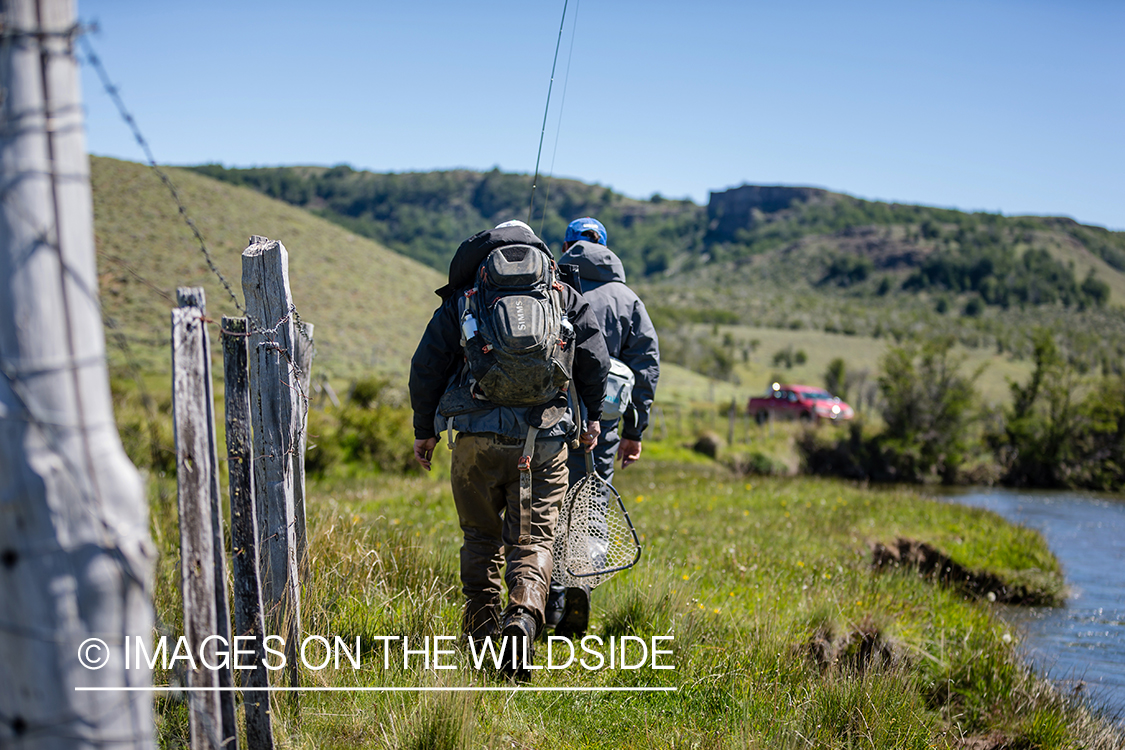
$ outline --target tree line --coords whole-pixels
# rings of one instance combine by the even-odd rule
[[[982,370],[964,371],[965,357],[954,353],[952,337],[936,337],[889,348],[882,359],[878,381],[880,428],[873,428],[859,419],[831,438],[808,430],[798,442],[808,472],[872,481],[967,483],[996,483],[1020,487],[1071,488],[1118,491],[1125,487],[1125,374],[1108,370],[1090,374],[1081,358],[1069,353],[1049,330],[1039,329],[1032,334],[1034,370],[1025,382],[1010,382],[1011,405],[998,409],[982,406],[975,384]],[[825,377],[846,393],[843,360],[831,365]]]

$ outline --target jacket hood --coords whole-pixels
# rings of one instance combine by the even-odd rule
[[[615,282],[625,283],[626,278],[622,262],[608,247],[588,241],[579,241],[570,247],[559,260],[560,265],[576,265],[579,270],[579,277],[584,280],[598,283]]]
[[[477,269],[491,251],[499,247],[516,244],[527,245],[538,248],[549,257],[553,257],[547,245],[526,226],[514,224],[483,231],[462,242],[450,263],[448,283],[434,292],[445,300],[454,294],[457,290],[470,284],[474,281]]]

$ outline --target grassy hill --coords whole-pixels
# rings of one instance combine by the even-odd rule
[[[1084,226],[1066,218],[1014,217],[864,200],[815,188],[746,185],[712,194],[707,206],[655,196],[646,201],[629,198],[604,187],[571,180],[542,181],[536,197],[535,227],[549,243],[560,244],[568,220],[590,214],[602,219],[630,277],[658,278],[755,258],[780,256],[786,269],[798,268],[797,279],[830,292],[874,277],[880,283],[889,271],[893,287],[911,290],[933,288],[976,293],[987,305],[1052,304],[1096,306],[1125,299],[1125,233]],[[458,241],[483,225],[527,214],[532,181],[527,175],[459,170],[440,172],[386,174],[352,170],[349,166],[234,169],[207,164],[194,169],[217,179],[244,185],[313,211],[443,271]]]
[[[578,215],[597,215],[607,226],[611,245],[622,258],[631,282],[658,316],[661,332],[678,334],[684,326],[701,322],[789,330],[806,330],[898,341],[932,335],[951,335],[981,356],[1022,359],[1031,353],[1029,331],[1040,326],[1055,331],[1068,355],[1086,369],[1120,370],[1125,355],[1125,235],[1055,217],[1016,217],[869,201],[814,188],[746,185],[712,194],[707,206],[655,196],[646,201],[629,198],[602,186],[568,180],[540,184],[534,226],[553,247],[559,248],[567,222]],[[230,169],[208,164],[195,170],[224,181],[247,186],[311,211],[442,271],[461,238],[497,221],[527,214],[530,179],[528,175],[467,171],[385,174],[356,171],[346,166]],[[728,377],[677,353],[700,342],[671,347],[669,361]]]
[[[1043,304],[984,305],[970,316],[965,311],[976,294],[932,287],[901,290],[902,283],[922,266],[892,260],[911,255],[902,229],[872,227],[837,231],[835,238],[875,259],[847,283],[823,277],[827,238],[810,235],[742,259],[715,260],[677,273],[648,275],[635,281],[660,330],[666,366],[659,400],[665,403],[742,400],[774,378],[819,384],[829,359],[843,356],[850,371],[876,382],[879,358],[888,343],[934,333],[957,336],[972,365],[990,363],[980,383],[986,401],[1007,401],[1007,378],[1023,379],[1030,370],[1028,332],[1038,324],[1057,332],[1066,350],[1091,368],[1119,368],[1125,353],[1125,317],[1115,301],[1125,294],[1125,276],[1077,240],[1052,234],[1051,254],[1108,281],[1110,305],[1094,306]],[[374,371],[403,375],[419,334],[438,300],[431,291],[442,283],[442,274],[323,218],[250,189],[215,180],[187,170],[170,171],[220,267],[238,291],[241,251],[252,233],[283,241],[290,252],[292,288],[303,318],[317,325],[318,371],[340,379]],[[162,184],[144,165],[94,157],[92,167],[101,288],[106,309],[150,370],[167,370],[168,313],[177,286],[202,284],[207,288],[211,317],[235,313],[234,306],[209,269]],[[645,221],[670,235],[690,207],[676,201],[631,201],[597,186],[561,180],[551,188],[561,210],[585,196],[617,207],[617,216],[629,216],[633,234],[610,227],[611,237],[626,243],[644,234]],[[487,220],[464,210],[458,223],[441,228],[452,236],[446,250],[508,210],[500,207]],[[806,352],[806,362],[779,368],[772,359],[784,349]],[[453,183],[479,178],[507,184],[498,173],[449,173]],[[712,228],[712,235],[746,233],[730,229],[731,208]],[[414,192],[402,195],[406,207],[432,187],[420,177]],[[764,204],[779,216],[803,209]],[[919,234],[957,236],[949,226]],[[810,212],[835,194],[808,201]],[[340,172],[346,179],[363,182],[363,173]],[[1095,231],[1069,224],[1069,232]],[[453,202],[465,209],[471,198]],[[835,268],[847,278],[846,263]],[[257,170],[274,176],[286,171]]]
[[[340,377],[364,371],[403,373],[424,326],[439,300],[432,291],[444,282],[443,274],[304,211],[245,188],[226,184],[183,170],[171,169],[169,173],[219,266],[241,300],[241,253],[254,233],[281,241],[289,251],[292,292],[302,319],[316,325],[317,371]],[[100,287],[106,314],[123,331],[147,370],[168,370],[169,313],[178,286],[205,286],[211,318],[239,313],[206,262],[165,187],[146,165],[92,156],[91,164]]]

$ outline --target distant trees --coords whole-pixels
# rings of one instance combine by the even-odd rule
[[[971,446],[968,427],[975,417],[976,395],[975,383],[982,370],[966,375],[960,371],[965,357],[952,354],[955,339],[944,337],[927,340],[920,345],[912,344],[890,348],[882,360],[882,373],[878,382],[883,403],[882,414],[886,426],[880,437],[879,445],[887,463],[900,478],[916,481],[934,474],[947,483],[953,481]]]
[[[1012,404],[1005,413],[1003,427],[989,435],[989,441],[1005,470],[1003,482],[1016,486],[1057,487],[1081,487],[1106,490],[1121,489],[1125,482],[1125,378],[1119,374],[1089,380],[1083,377],[1079,367],[1067,358],[1049,331],[1040,328],[1033,335],[1035,369],[1025,384],[1011,382]]]
[[[961,370],[965,358],[953,353],[954,340],[948,336],[889,348],[881,362],[882,375],[877,379],[884,429],[874,433],[865,431],[863,422],[857,419],[849,425],[847,435],[827,444],[812,431],[797,441],[807,469],[812,473],[835,474],[858,479],[919,482],[936,479],[948,484],[957,481],[963,463],[976,444],[970,427],[978,415],[975,382],[981,371],[965,374]],[[825,379],[840,379],[847,372],[842,360],[834,360]]]
[[[1031,248],[1019,254],[1007,232],[993,228],[986,231],[962,228],[954,237],[950,246],[926,259],[903,283],[903,289],[910,291],[941,289],[959,293],[977,292],[984,304],[1006,307],[1015,304],[1039,305],[1060,303],[1066,306],[1104,306],[1109,299],[1109,287],[1091,274],[1080,285],[1076,279],[1073,268],[1055,259],[1044,248]],[[980,311],[974,305],[974,312],[966,311],[968,315],[978,315]]]
[[[454,251],[463,239],[506,219],[526,218],[531,194],[532,176],[501,172],[497,167],[487,172],[457,170],[420,173],[377,173],[353,170],[346,165],[324,168],[227,169],[213,164],[195,168],[207,176],[246,186],[287,202],[313,210],[321,216],[444,272]],[[568,222],[583,215],[596,216],[607,228],[613,250],[621,257],[629,277],[659,274],[671,267],[675,258],[702,254],[706,220],[705,209],[688,200],[672,200],[656,194],[649,201],[630,200],[600,185],[590,185],[571,180],[552,180],[548,188],[543,180],[536,191],[535,214],[531,223],[545,241],[557,248],[561,245]]]
[[[880,481],[940,481],[948,483],[985,478],[1012,486],[1083,488],[1114,491],[1125,489],[1125,373],[1107,371],[1098,376],[1086,375],[1084,362],[1067,353],[1049,331],[1040,328],[1032,333],[1034,370],[1025,382],[1010,382],[1012,405],[997,411],[980,405],[975,384],[982,370],[964,372],[965,358],[954,353],[952,338],[931,338],[918,343],[891,347],[883,357],[878,384],[883,427],[873,433],[859,419],[849,425],[845,436],[835,435],[826,442],[821,433],[809,431],[797,443],[809,472]],[[848,379],[842,358],[832,361],[824,377],[830,390]]]
[[[860,283],[866,280],[874,267],[873,263],[868,257],[839,254],[833,257],[829,263],[825,276],[821,279],[820,284],[834,284],[845,287]]]
[[[829,364],[824,376],[825,385],[828,392],[839,397],[845,401],[848,401],[847,374],[847,370],[845,362],[842,358],[835,358]]]
[[[802,349],[794,350],[791,344],[785,348],[775,352],[772,358],[772,364],[776,367],[783,366],[787,369],[791,369],[795,365],[804,365],[807,361],[807,353]]]

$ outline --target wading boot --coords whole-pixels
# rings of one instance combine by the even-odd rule
[[[565,604],[562,611],[560,620],[555,629],[555,635],[572,639],[583,637],[588,629],[590,610],[590,589],[584,585],[580,587],[570,587],[565,589]]]
[[[502,672],[511,679],[520,682],[528,682],[532,676],[529,667],[533,660],[534,646],[533,642],[536,635],[536,624],[534,616],[522,608],[518,608],[505,617],[501,638],[501,642],[504,647],[502,667]]]
[[[562,618],[563,611],[565,604],[565,588],[556,584],[552,584],[547,598],[545,610],[545,626],[553,629],[557,627]]]

